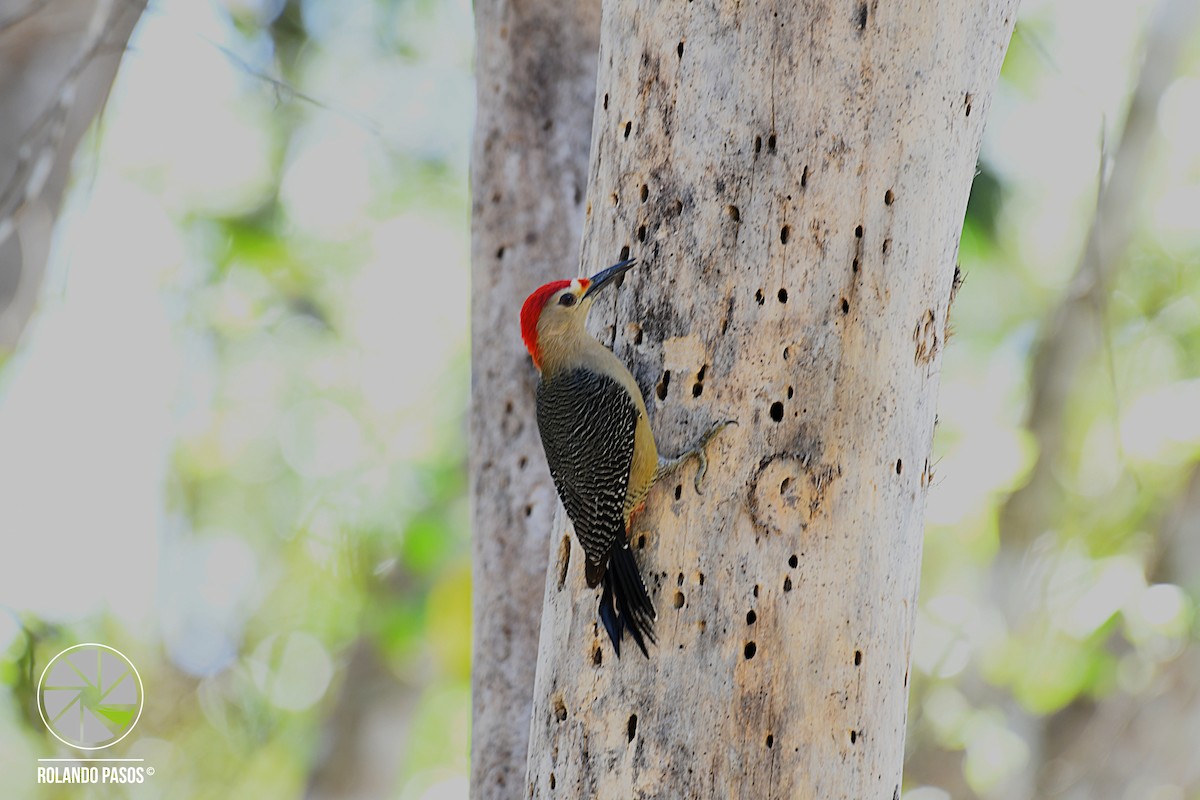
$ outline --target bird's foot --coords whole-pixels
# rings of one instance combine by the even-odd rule
[[[723,430],[730,425],[738,425],[737,420],[724,420],[713,425],[701,438],[689,454],[694,454],[699,462],[697,471],[694,481],[694,487],[697,494],[702,494],[701,484],[708,467],[708,460],[706,450],[707,445]]]

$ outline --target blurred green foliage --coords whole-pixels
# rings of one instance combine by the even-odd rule
[[[156,273],[178,351],[186,361],[167,466],[158,612],[150,630],[131,630],[106,613],[51,626],[30,613],[0,663],[0,677],[13,691],[0,711],[0,742],[11,756],[0,776],[0,795],[7,797],[113,797],[266,798],[301,796],[312,781],[338,792],[337,770],[362,765],[324,763],[344,717],[375,726],[393,739],[372,747],[375,793],[408,798],[467,773],[471,609],[465,462],[467,251],[466,145],[470,134],[470,15],[465,3],[230,2],[205,8],[169,3],[149,8],[93,152],[81,154],[81,174],[102,185],[112,173],[165,208],[186,256]],[[118,643],[140,669],[148,702],[134,735],[104,755],[146,758],[157,773],[142,786],[79,788],[34,786],[35,757],[60,754],[35,711],[36,670],[63,647],[89,638]],[[150,70],[207,70],[198,81],[220,87],[193,102],[226,104],[195,110],[201,125],[149,156],[124,136],[167,125],[140,95]],[[186,158],[207,165],[204,176],[188,172]]]

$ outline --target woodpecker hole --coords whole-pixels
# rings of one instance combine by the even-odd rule
[[[965,104],[965,116],[969,117],[972,109],[973,97],[973,93],[966,93],[964,102]]]
[[[790,347],[785,347],[782,356],[785,361],[789,359],[790,355]]]
[[[863,227],[861,224],[856,226],[855,231],[855,238],[862,238],[863,234]]]
[[[756,612],[752,609],[747,612],[746,617],[746,623],[749,625],[753,625],[756,621]]]
[[[674,596],[674,608],[679,609],[683,607],[685,602],[685,595],[681,592],[677,591]]]
[[[792,554],[789,559],[788,562],[789,567],[794,568],[798,567],[798,558],[796,554]]]
[[[855,257],[852,262],[852,273],[858,273],[860,269],[860,261],[858,257]]]
[[[692,388],[692,396],[696,398],[700,397],[703,391],[703,381],[704,381],[708,365],[706,364],[701,366],[696,376],[696,380]]]
[[[703,586],[705,581],[705,576],[703,572],[697,572],[698,585]]]
[[[868,5],[864,3],[858,8],[857,25],[857,30],[862,31],[865,29],[868,19]]]
[[[619,196],[617,192],[613,192],[610,197],[612,205],[615,207],[619,206]]]
[[[890,189],[885,192],[884,199],[885,205],[889,206],[893,205],[895,198],[894,192]]]
[[[754,150],[756,154],[761,152],[762,146],[762,136],[756,136],[754,142]]]
[[[554,715],[558,722],[564,722],[567,717],[567,710],[561,694],[554,696],[553,703]]]
[[[891,248],[892,241],[890,238],[886,238],[882,244],[881,251],[884,256],[888,255]]]
[[[783,585],[783,592],[790,592],[792,589],[792,582],[790,576],[786,577]]]
[[[777,294],[777,297],[780,303],[786,303],[788,299],[788,291],[784,288],[780,288]]]
[[[897,459],[895,466],[896,475],[900,475],[902,472],[902,459]]]
[[[753,596],[756,598],[759,596],[760,586],[757,584],[755,584],[752,591]]]
[[[618,260],[621,261],[628,259],[629,255],[630,249],[628,245],[621,247],[619,258]]]
[[[776,148],[777,140],[776,134],[773,133],[768,136],[767,143],[768,150],[774,152]]]
[[[684,579],[684,575],[681,571],[677,576],[677,586],[682,586]]]
[[[850,741],[852,745],[857,742],[858,736],[858,732],[854,730],[850,730]]]
[[[790,485],[791,479],[786,477],[780,482],[780,494],[783,495],[787,490]]]
[[[510,400],[506,402],[504,412],[507,415],[513,413],[514,409],[514,403]]]
[[[633,714],[628,718],[627,729],[628,742],[632,742],[636,735],[637,729],[637,714]]]
[[[552,791],[556,786],[556,781],[555,776],[552,771],[549,776],[549,787]]]
[[[632,128],[632,122],[627,120],[624,130],[624,138],[628,139],[630,136]]]
[[[803,169],[800,182],[800,186],[803,188],[807,186],[807,184],[809,177],[809,169],[806,164]]]
[[[526,468],[528,461],[527,457],[522,456],[518,458],[517,465],[519,470],[523,470]]]
[[[499,260],[503,259],[505,254],[506,249],[503,245],[497,249],[496,254],[496,258]]]
[[[777,423],[782,421],[783,415],[783,403],[779,401],[776,401],[771,404],[769,412],[771,419]]]
[[[532,505],[527,504],[523,510],[525,518],[529,518],[532,515],[533,507]]]
[[[854,654],[854,666],[860,666],[862,662],[862,650],[856,650]]]
[[[603,100],[603,110],[607,110],[609,106],[609,94],[605,93]]]
[[[744,656],[747,661],[755,657],[756,651],[756,643],[753,641],[748,641],[744,647]]]
[[[644,549],[646,543],[646,539],[645,535],[640,535],[637,541],[637,549],[641,550]]]
[[[840,306],[841,306],[841,311],[843,315],[848,314],[849,308],[849,302],[846,298],[842,298]]]
[[[768,734],[765,741],[766,747],[769,749],[773,748],[774,741],[774,737],[772,734]]]
[[[640,225],[637,231],[637,237],[639,242],[645,242],[647,233],[645,225]]]
[[[740,222],[740,212],[737,206],[731,204],[726,206],[726,213],[734,223]]]
[[[640,191],[640,198],[643,203],[647,202],[649,196],[649,192],[648,185],[642,184]]]
[[[680,59],[682,58],[684,51],[684,42],[680,41],[677,46],[676,51],[677,49],[677,54]]]
[[[794,390],[792,386],[787,386],[786,393],[787,399],[792,399],[794,395]]]
[[[789,225],[785,225],[781,227],[780,235],[780,239],[782,244],[787,244],[790,238],[791,230]]]
[[[756,301],[760,306],[765,304],[765,296],[762,290],[760,289],[756,291],[755,297]]]
[[[570,556],[570,541],[569,537],[564,536],[560,546],[559,570],[557,587],[559,591],[563,590],[568,572]]]
[[[602,648],[598,642],[593,646],[592,659],[593,666],[601,666],[603,661]]]
[[[682,485],[676,485],[674,494],[676,502],[680,500],[682,496]]]

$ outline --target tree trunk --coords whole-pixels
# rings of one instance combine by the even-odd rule
[[[1011,28],[1017,0],[871,3],[659,3],[609,1],[604,8],[583,272],[609,265],[626,249],[643,263],[592,314],[596,331],[632,369],[648,397],[660,451],[679,453],[719,418],[740,420],[715,441],[703,497],[693,494],[690,473],[652,492],[630,535],[658,613],[658,644],[648,661],[632,650],[618,662],[597,627],[597,593],[584,588],[581,553],[559,514],[547,577],[527,773],[528,797],[894,798],[899,796],[909,664],[938,376],[960,231],[984,120]]]
[[[509,800],[522,782],[528,739],[546,554],[556,498],[542,455],[533,415],[535,378],[519,335],[518,311],[526,295],[540,284],[574,271],[577,264],[595,89],[600,13],[599,2],[559,3],[554,0],[478,0],[475,5],[477,37],[477,116],[473,160],[471,488],[474,541],[473,603],[474,635],[473,660],[472,797]]]
[[[82,135],[103,106],[128,39],[145,5],[145,0],[28,0],[3,3],[0,13],[0,356],[14,347],[35,306],[48,258],[51,236],[67,180],[73,153]]]

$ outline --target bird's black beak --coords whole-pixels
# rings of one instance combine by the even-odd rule
[[[631,258],[620,262],[592,276],[589,280],[589,286],[583,297],[584,301],[637,264],[637,260]]]

